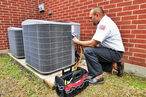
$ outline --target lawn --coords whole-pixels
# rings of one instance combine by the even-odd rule
[[[43,80],[40,79],[20,66],[16,64],[6,55],[0,55],[0,97],[58,97],[55,91],[56,90],[53,90],[46,85]],[[114,74],[110,74],[106,73],[104,74],[105,82],[106,83],[99,85],[90,85],[82,92],[75,97],[146,97],[146,78],[141,78],[133,76],[130,74],[124,74],[124,76],[122,77],[118,77]]]

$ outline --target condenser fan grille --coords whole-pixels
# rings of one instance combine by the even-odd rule
[[[70,35],[71,31],[71,25],[52,24],[36,24],[38,23],[31,25],[23,25],[23,31],[24,45],[26,60],[27,64],[39,72],[44,74],[46,73],[50,73],[60,69],[68,67],[72,65],[73,65],[74,59],[72,59],[73,51],[72,45],[72,40]]]

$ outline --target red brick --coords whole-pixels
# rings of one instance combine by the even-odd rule
[[[123,43],[127,43],[129,40],[130,39],[122,39]]]
[[[122,11],[122,8],[116,8],[112,9],[109,9],[109,12],[118,12]]]
[[[146,63],[134,61],[134,62],[131,63],[134,65],[136,65],[146,67]]]
[[[109,10],[106,10],[105,8],[104,13],[109,13]]]
[[[116,17],[116,13],[108,13],[107,15],[110,17]]]
[[[121,29],[136,29],[136,25],[123,25],[122,24]]]
[[[91,37],[85,36],[84,35],[85,40],[91,40]]]
[[[93,2],[103,2],[105,0],[93,0]]]
[[[137,48],[141,48],[146,49],[146,44],[135,44],[136,49]]]
[[[93,3],[93,4],[88,5],[88,8],[92,9],[90,8],[97,6],[97,3]]]
[[[125,51],[128,51],[129,48],[127,47],[125,47]]]
[[[128,27],[127,25],[131,23],[131,21],[119,21],[115,23],[118,25],[126,25]]]
[[[111,5],[110,3],[109,5],[105,5],[104,8],[104,9],[108,9],[115,8],[117,6],[114,4]]]
[[[126,59],[124,55],[123,58],[120,60],[123,62],[131,64],[132,63],[130,59],[129,61],[127,58]],[[127,55],[126,57],[128,57]]]
[[[139,15],[139,19],[146,19],[146,15]]]
[[[134,0],[133,3],[134,4],[139,4],[146,3],[146,1],[144,0]]]
[[[92,34],[88,32],[87,34],[84,34],[89,37],[93,37],[93,34]]]
[[[1,6],[1,8],[0,8],[1,10],[2,8],[0,16],[1,17],[3,18],[1,20],[3,21],[0,21],[2,24],[1,29],[2,33],[7,33],[7,27],[14,26],[18,27],[21,26],[21,22],[26,19],[30,17],[31,15],[31,18],[35,18],[37,14],[37,2],[34,0],[32,0],[31,4],[30,1],[24,1],[24,0],[20,2],[21,1],[14,1],[10,0],[12,1],[9,0],[8,2],[3,2],[3,0],[1,4],[0,2]],[[3,37],[2,40],[4,41],[0,41],[1,44],[3,42],[4,43],[2,48],[0,48],[0,50],[3,49],[7,49],[8,47],[8,43],[7,34],[1,36]],[[25,7],[29,6],[30,7],[29,11],[28,8]],[[23,9],[23,13],[22,11]]]
[[[86,9],[87,7],[88,6],[84,6],[80,7],[80,9]]]
[[[128,16],[122,17],[122,20],[133,20],[137,19],[137,15],[133,15],[135,16]]]
[[[134,53],[134,55],[135,57],[146,58],[146,54],[142,53]]]
[[[110,4],[115,3],[123,2],[123,0],[110,0]]]
[[[132,13],[132,11],[129,11],[125,12],[119,12],[118,11],[117,16],[122,16],[131,15]]]
[[[120,21],[120,17],[111,17],[112,20],[118,22],[116,21]]]
[[[131,52],[124,52],[124,55],[132,56],[133,53]]]
[[[140,9],[146,8],[146,4],[141,4],[140,7]]]
[[[129,48],[130,47],[134,47],[134,44],[130,43],[124,43],[124,47],[125,46]]]
[[[131,5],[132,4],[131,0],[130,2],[126,2],[118,3],[117,6],[118,7]]]
[[[145,59],[134,57],[129,57],[130,60],[138,62],[145,63]]]
[[[86,1],[82,4],[87,5],[92,4],[92,1]]]
[[[86,28],[88,29],[94,29],[96,27],[90,26],[88,27]]]
[[[120,30],[121,34],[130,34],[130,30],[126,30],[128,29],[124,30]]]
[[[132,30],[132,34],[145,34],[146,30]]]
[[[106,2],[102,2],[98,3],[98,6],[102,6],[110,4],[109,3],[109,1],[104,1]]]
[[[133,5],[131,6],[125,7],[124,6],[123,11],[132,10],[139,9],[139,5]]]
[[[123,39],[126,38],[135,38],[135,35],[127,35],[123,34],[125,35],[121,35]]]
[[[138,25],[138,29],[146,29],[146,25]],[[146,30],[145,31],[146,33]]]
[[[136,38],[145,39],[146,39],[146,34],[144,35],[136,35]]]
[[[6,10],[1,10],[1,13],[8,13],[10,11]]]
[[[0,45],[0,50],[5,50],[3,46],[4,45]]]
[[[144,14],[146,11],[146,9],[141,9],[143,10],[133,10],[133,14]]]
[[[132,24],[146,24],[146,20],[134,20],[133,19]]]
[[[133,48],[129,48],[129,52],[133,52],[142,53],[146,53],[146,49]]]
[[[93,25],[90,23],[84,23],[83,25],[86,27],[91,26]]]

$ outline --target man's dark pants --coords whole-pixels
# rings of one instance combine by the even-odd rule
[[[88,69],[89,75],[91,76],[95,76],[93,77],[101,75],[104,72],[102,71],[110,72],[112,71],[113,65],[114,62],[118,62],[121,58],[123,54],[122,52],[117,51],[107,48],[101,46],[99,47],[88,47],[84,48],[84,53]]]

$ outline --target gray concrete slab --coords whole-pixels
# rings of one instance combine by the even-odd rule
[[[133,74],[137,76],[146,78],[146,67],[144,67],[132,64],[124,63],[124,71],[127,72],[133,73]]]
[[[5,49],[7,50],[0,50],[0,54],[7,54],[9,51],[9,49]]]

